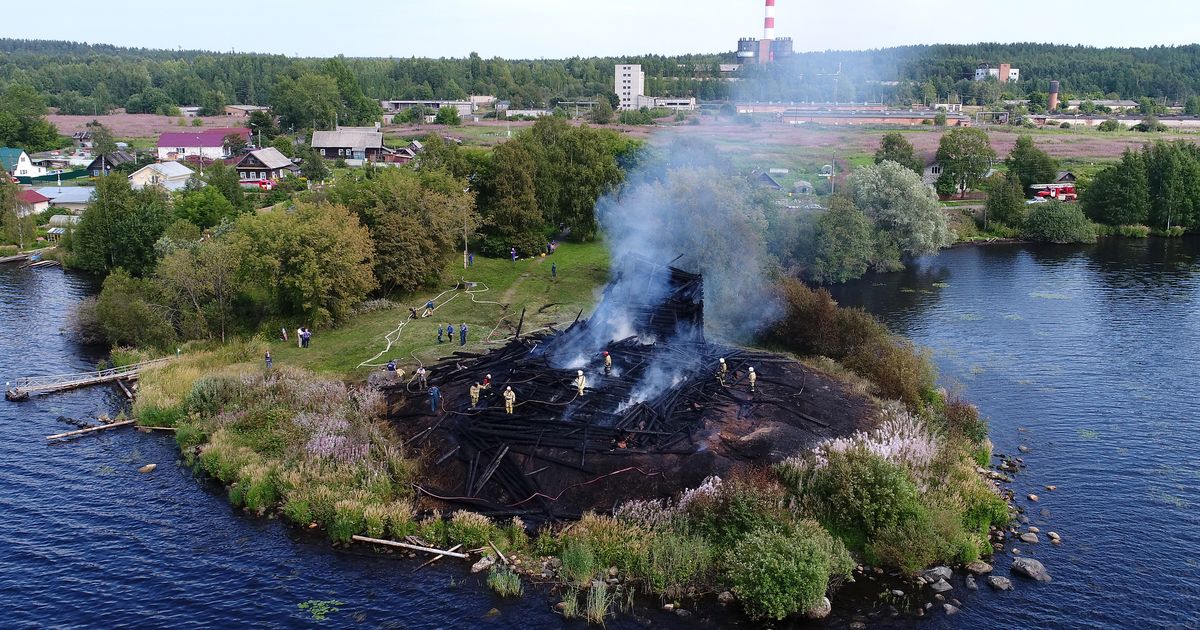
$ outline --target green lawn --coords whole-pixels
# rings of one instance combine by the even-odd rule
[[[476,258],[473,267],[465,271],[459,258],[447,268],[445,286],[395,298],[403,307],[358,315],[337,329],[316,331],[308,349],[298,349],[293,338],[287,343],[277,340],[270,344],[275,365],[294,365],[352,380],[363,379],[373,367],[357,367],[386,348],[385,335],[392,333],[393,348],[371,362],[381,364],[394,357],[411,375],[419,361],[428,364],[457,350],[480,351],[499,346],[515,329],[523,307],[526,311],[523,331],[528,332],[555,322],[569,326],[581,308],[589,312],[608,276],[608,251],[602,243],[565,244],[549,257],[518,260]],[[437,309],[432,317],[410,321],[408,307],[419,308],[430,298],[437,298]],[[455,325],[455,343],[437,343],[437,326]],[[467,348],[459,348],[456,331],[463,321],[468,322],[469,334]],[[450,289],[459,278],[480,284],[469,291]],[[551,280],[551,263],[558,264],[558,279]],[[495,329],[490,342],[484,340]]]

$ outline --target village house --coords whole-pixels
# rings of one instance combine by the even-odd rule
[[[216,160],[231,157],[231,153],[224,139],[230,135],[238,135],[248,143],[251,135],[250,129],[237,127],[235,128],[213,128],[183,132],[168,132],[160,135],[157,145],[158,160],[173,161],[195,156],[201,159]]]
[[[35,165],[28,154],[17,148],[0,147],[0,163],[5,171],[15,177],[22,178],[43,177],[46,173],[45,167]]]
[[[162,163],[151,164],[136,171],[129,176],[131,187],[136,190],[152,185],[161,186],[167,190],[174,191],[184,188],[193,176],[193,171],[178,162],[160,162]]]
[[[50,199],[34,190],[26,189],[19,192],[17,196],[17,213],[19,217],[22,217],[41,213],[50,207]]]
[[[239,118],[248,118],[254,111],[268,111],[271,109],[267,106],[247,105],[227,105],[224,109],[224,115]]]
[[[94,188],[77,186],[49,186],[33,189],[39,194],[49,199],[49,206],[73,214],[81,214],[90,204]]]
[[[362,162],[382,162],[389,151],[385,149],[383,133],[378,128],[368,127],[339,127],[334,131],[314,131],[310,145],[317,154],[327,159],[335,160],[339,159]]]
[[[300,169],[293,162],[274,147],[269,147],[248,152],[235,164],[235,168],[241,181],[245,183],[252,182],[277,181],[285,177],[298,174]]]
[[[109,174],[115,168],[125,164],[131,164],[136,162],[135,156],[131,153],[119,150],[103,156],[97,156],[86,168],[90,177],[98,177]]]

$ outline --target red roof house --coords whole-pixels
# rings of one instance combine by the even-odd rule
[[[159,159],[167,161],[179,160],[192,156],[215,160],[231,156],[224,144],[227,135],[237,135],[248,142],[251,134],[250,128],[211,128],[181,132],[168,132],[160,135],[157,146]]]

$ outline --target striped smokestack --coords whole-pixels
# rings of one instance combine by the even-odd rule
[[[769,41],[775,39],[775,0],[765,0],[764,34],[763,39]]]

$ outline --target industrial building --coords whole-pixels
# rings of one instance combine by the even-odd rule
[[[1013,68],[1007,63],[1002,63],[997,67],[993,67],[987,63],[980,63],[975,70],[974,81],[983,81],[993,77],[1002,83],[1019,80],[1019,69]]]
[[[793,54],[793,43],[791,38],[775,38],[775,0],[765,0],[765,11],[763,35],[762,39],[742,38],[738,42],[736,55],[739,63],[744,65],[767,64],[789,57]]]
[[[645,77],[640,64],[619,64],[615,66],[614,89],[619,98],[618,110],[634,110],[639,108],[637,102],[640,97],[644,96]]]
[[[644,74],[639,64],[616,64],[614,75],[614,91],[619,97],[618,110],[639,110],[644,107],[649,109],[662,108],[678,111],[692,111],[696,109],[696,103],[695,98],[654,97],[645,95],[644,91],[645,81]]]

